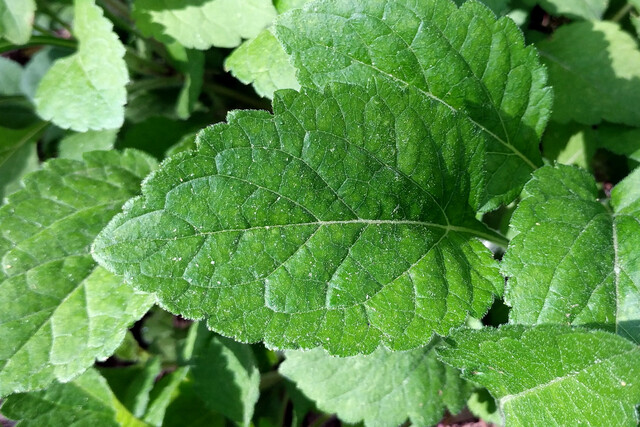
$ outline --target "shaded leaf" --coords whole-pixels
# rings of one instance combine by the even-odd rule
[[[112,130],[94,131],[89,131],[82,133],[73,133],[66,136],[59,142],[58,152],[59,158],[64,158],[78,160],[82,160],[84,152],[100,150],[108,150],[113,148],[118,131],[116,128]]]
[[[636,426],[638,422],[636,406],[640,401],[640,348],[621,337],[602,331],[594,331],[557,325],[541,325],[533,327],[510,325],[498,329],[464,330],[454,333],[446,342],[450,345],[438,351],[444,361],[462,370],[462,376],[486,387],[496,399],[507,426],[542,426],[595,425]]]
[[[380,348],[371,354],[340,358],[332,357],[321,349],[306,351],[287,351],[285,360],[279,369],[282,374],[290,379],[325,412],[337,414],[344,422],[353,423],[364,421],[365,426],[400,426],[409,418],[413,424],[422,426],[435,425],[442,417],[446,409],[455,414],[463,408],[470,393],[471,386],[459,377],[457,370],[446,366],[437,359],[432,345],[419,349],[403,352],[393,352]]]
[[[0,0],[0,37],[4,38],[17,45],[25,44],[29,39],[31,35],[33,21],[36,8],[35,0]]]
[[[160,358],[152,358],[143,364],[117,368],[106,368],[101,370],[102,375],[105,377],[114,394],[125,407],[136,417],[141,418],[145,413],[150,399],[149,395],[154,385],[154,381],[161,371]]]
[[[108,357],[120,344],[129,325],[143,315],[154,301],[153,297],[134,290],[120,279],[96,265],[89,253],[89,246],[97,233],[120,209],[125,200],[138,192],[140,181],[155,165],[154,161],[138,152],[128,151],[121,154],[113,151],[86,153],[83,162],[61,159],[50,160],[43,165],[43,169],[26,176],[23,189],[11,195],[0,211],[0,340],[4,343],[0,348],[0,396],[19,391],[27,391],[45,387],[54,380],[69,381],[89,367],[95,360]]]
[[[7,195],[16,191],[21,187],[21,181],[24,175],[37,169],[39,162],[35,144],[48,124],[44,122],[39,122],[31,126],[23,129],[16,130],[0,127],[0,141],[2,141],[2,145],[0,145],[0,201]]]

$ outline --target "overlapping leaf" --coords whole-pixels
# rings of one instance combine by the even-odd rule
[[[503,285],[491,255],[475,237],[498,238],[477,221],[469,203],[482,178],[482,154],[485,138],[467,117],[429,98],[381,82],[366,89],[356,86],[336,85],[326,91],[280,92],[274,102],[275,117],[263,112],[235,112],[228,117],[229,123],[209,128],[200,135],[199,150],[175,156],[143,186],[143,197],[135,200],[97,237],[93,254],[100,263],[145,290],[157,292],[164,307],[189,318],[206,318],[211,329],[243,341],[263,340],[270,345],[285,348],[325,346],[330,352],[346,355],[372,351],[382,343],[394,349],[408,349],[427,344],[434,333],[444,334],[463,323],[469,314],[481,317]]]
[[[114,396],[107,383],[94,369],[90,369],[72,382],[64,384],[57,383],[43,391],[16,394],[8,397],[1,408],[2,413],[11,419],[19,421],[19,425],[25,427],[34,427],[46,425],[53,426],[66,426],[70,425],[87,426],[122,427],[142,427],[146,425],[136,419]]]
[[[134,290],[120,279],[96,265],[89,253],[89,246],[95,236],[116,213],[127,199],[138,193],[140,181],[154,166],[154,161],[141,153],[130,151],[120,154],[114,151],[87,153],[84,162],[59,159],[47,162],[42,170],[26,176],[24,183],[25,188],[11,195],[7,204],[0,209],[0,342],[0,396],[19,391],[26,391],[44,387],[55,380],[68,381],[89,367],[95,359],[108,357],[120,343],[129,324],[141,317],[153,302],[153,298]]]
[[[0,140],[2,143],[0,146],[0,202],[8,194],[12,193],[20,188],[20,181],[24,175],[37,169],[39,162],[35,143],[43,131],[47,124],[43,122],[39,122],[26,128],[17,130],[0,127]]]
[[[636,408],[640,400],[640,348],[623,338],[606,332],[556,325],[543,325],[532,327],[509,325],[498,329],[466,330],[455,333],[447,340],[449,347],[438,351],[444,361],[461,370],[463,377],[485,386],[497,400],[507,426],[557,426],[580,425],[634,427],[639,423]]]
[[[94,130],[113,129],[121,127],[124,119],[124,106],[126,102],[126,91],[125,86],[129,80],[127,68],[123,58],[125,50],[117,35],[112,30],[112,23],[104,17],[101,9],[94,4],[94,0],[77,0],[74,4],[74,35],[79,39],[79,48],[76,53],[66,58],[58,59],[41,80],[35,96],[35,102],[38,114],[46,120],[52,120],[58,127],[84,132],[90,129]]]
[[[441,363],[430,346],[404,352],[391,352],[381,348],[369,355],[344,358],[334,358],[321,349],[309,351],[290,351],[286,353],[286,359],[279,369],[281,373],[295,382],[297,386],[323,410],[330,413],[337,413],[341,420],[350,423],[364,422],[366,426],[400,426],[409,418],[414,425],[426,426],[435,425],[441,419],[446,408],[455,415],[462,409],[471,390],[470,385],[460,378],[458,371]]]
[[[539,3],[548,13],[555,15],[561,15],[576,19],[597,20],[601,19],[609,3],[609,0],[526,0],[523,2],[532,7]]]
[[[275,17],[276,12],[271,0],[201,0],[197,1],[171,0],[165,0],[161,2],[154,0],[134,0],[134,14],[138,27],[147,35],[153,36],[164,42],[171,42],[176,41],[188,48],[205,50],[213,46],[230,48],[238,46],[245,39],[256,37],[260,31],[269,26]]]
[[[525,47],[521,32],[510,18],[497,19],[491,11],[478,2],[466,2],[459,9],[450,1],[428,0],[417,2],[413,0],[381,1],[358,0],[345,2],[340,0],[322,0],[312,2],[279,18],[276,24],[276,33],[298,70],[297,78],[301,84],[324,87],[329,81],[365,85],[371,80],[392,82],[469,116],[477,131],[487,135],[488,147],[485,167],[488,177],[479,205],[488,210],[516,197],[534,169],[541,164],[538,142],[549,115],[552,98],[546,83],[546,74],[533,47]]]
[[[636,41],[617,24],[610,22],[582,22],[562,26],[554,33],[553,37],[538,44],[543,61],[548,66],[550,83],[554,86],[557,95],[553,111],[553,119],[565,123],[571,120],[590,125],[597,124],[603,120],[635,126],[640,126],[640,110],[636,107],[640,102],[640,52]]]
[[[516,234],[511,242],[502,264],[503,271],[509,278],[506,300],[512,307],[511,322],[524,324],[553,323],[583,325],[606,328],[640,344],[640,247],[638,238],[640,231],[640,168],[613,189],[610,209],[599,199],[595,181],[587,172],[568,166],[548,167],[537,170],[531,182],[526,185],[523,198],[512,219],[511,226]]]

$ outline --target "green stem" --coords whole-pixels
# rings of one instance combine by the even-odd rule
[[[282,376],[276,371],[271,371],[265,373],[261,375],[259,389],[263,391],[272,387],[277,384],[282,380]]]
[[[628,3],[620,9],[611,19],[611,21],[615,22],[619,22],[620,21],[633,9],[633,5],[629,3]]]
[[[43,27],[36,23],[33,23],[33,28],[40,32],[40,33],[48,35],[52,37],[56,37],[55,33],[48,29]]]
[[[168,73],[170,69],[149,59],[143,57],[139,55],[137,51],[129,46],[125,46],[126,51],[125,58],[131,68],[143,74],[156,75],[164,75]]]
[[[110,8],[113,11],[119,14],[123,17],[129,17],[129,10],[127,6],[117,0],[101,0],[101,2],[106,8]]]
[[[212,94],[222,96],[233,99],[253,107],[260,109],[267,109],[271,106],[268,103],[243,94],[228,88],[224,86],[213,83],[208,83],[204,85],[204,90]]]
[[[32,36],[28,42],[22,45],[15,45],[0,39],[0,54],[11,51],[23,49],[28,47],[46,45],[55,46],[73,49],[77,49],[77,43],[75,40],[65,39],[49,36]]]
[[[128,85],[128,91],[131,93],[139,91],[148,91],[156,89],[179,87],[182,85],[183,81],[182,76],[176,75],[177,76],[164,77],[148,78],[136,81]]]

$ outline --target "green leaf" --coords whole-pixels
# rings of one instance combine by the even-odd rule
[[[274,4],[278,13],[283,13],[289,10],[302,7],[304,4],[309,2],[309,0],[274,0]]]
[[[580,22],[561,26],[551,38],[538,44],[543,61],[549,69],[549,80],[556,92],[553,119],[562,123],[572,120],[589,125],[597,124],[604,120],[636,126],[640,126],[640,111],[637,107],[640,102],[640,53],[636,41],[616,24],[609,22]]]
[[[3,344],[0,349],[0,396],[19,391],[27,391],[45,387],[56,379],[63,382],[71,380],[92,364],[94,360],[108,357],[120,344],[129,325],[141,317],[154,301],[152,297],[134,290],[120,279],[96,265],[89,253],[89,246],[98,232],[120,209],[125,200],[138,192],[141,179],[156,165],[152,159],[135,151],[127,151],[122,154],[112,151],[87,153],[84,162],[57,159],[46,162],[41,170],[28,175],[24,181],[24,189],[11,195],[0,211],[0,340]]]
[[[73,53],[73,50],[55,47],[45,47],[34,54],[26,65],[20,81],[20,91],[33,102],[36,95],[37,89],[42,79],[55,62],[57,60]]]
[[[175,40],[187,48],[206,50],[212,46],[230,48],[240,45],[243,39],[249,39],[257,36],[259,32],[271,24],[277,14],[271,0],[202,0],[185,4],[183,0],[165,0],[161,2],[154,0],[134,0],[134,16],[138,27],[145,35],[154,37],[169,44]]]
[[[382,343],[395,350],[415,348],[427,344],[434,333],[443,334],[464,323],[469,313],[481,318],[504,285],[490,252],[475,237],[503,240],[475,219],[475,212],[469,205],[481,176],[483,137],[468,120],[435,101],[381,82],[368,89],[338,84],[322,93],[309,90],[277,92],[274,102],[275,117],[263,111],[232,112],[227,123],[211,127],[199,134],[199,150],[176,155],[143,184],[143,197],[135,199],[96,239],[93,256],[102,264],[142,289],[157,293],[163,307],[189,318],[207,318],[209,328],[244,342],[265,341],[269,346],[294,349],[323,346],[336,355],[370,353]]]
[[[300,89],[295,75],[295,71],[282,47],[269,28],[261,32],[257,37],[244,43],[225,60],[225,69],[245,84],[252,84],[258,95],[272,99],[274,91],[280,89]]]
[[[29,39],[31,35],[33,21],[36,8],[35,0],[0,0],[0,37],[4,38],[15,44],[20,45],[25,44]]]
[[[495,400],[484,387],[473,392],[467,402],[467,407],[472,414],[483,421],[497,425],[497,426],[502,425],[502,417],[500,414]]]
[[[478,2],[465,2],[459,9],[450,1],[427,0],[418,2],[413,0],[381,1],[356,0],[345,2],[341,0],[315,1],[281,16],[276,23],[276,34],[298,70],[297,78],[301,85],[323,87],[330,82],[366,85],[373,80],[405,87],[419,95],[435,101],[457,113],[466,116],[475,129],[487,137],[487,156],[485,165],[487,180],[480,206],[486,211],[513,200],[541,162],[538,144],[548,118],[552,101],[551,90],[546,85],[546,71],[540,64],[535,47],[525,47],[522,34],[513,21],[505,17],[497,20],[491,11]]]
[[[230,339],[217,336],[208,331],[203,323],[198,326],[198,334],[194,347],[194,353],[189,363],[191,367],[190,377],[193,384],[193,390],[210,410],[222,414],[241,425],[249,426],[259,394],[260,374],[257,368],[254,356],[250,346],[236,342]]]
[[[0,80],[0,96],[13,96],[21,94],[20,85],[20,81],[24,72],[23,67],[18,63],[12,60],[0,56],[0,76],[3,76]],[[0,4],[2,4],[2,0],[0,0]]]
[[[59,142],[58,153],[59,157],[64,158],[78,160],[82,160],[83,154],[87,152],[99,150],[108,150],[113,148],[118,131],[116,128],[112,130],[94,131],[89,131],[82,133],[73,133],[66,136]]]
[[[167,49],[172,59],[177,70],[183,73],[185,79],[183,87],[178,97],[176,108],[176,114],[179,119],[187,119],[195,109],[203,84],[205,58],[203,53],[199,51],[190,49],[186,49],[181,45],[177,43],[167,44]]]
[[[640,348],[621,337],[602,331],[595,331],[558,325],[543,325],[532,327],[510,325],[496,329],[474,330],[463,330],[453,334],[447,341],[450,346],[438,351],[443,361],[461,370],[463,377],[485,386],[497,400],[507,426],[560,426],[579,425],[635,427],[639,421],[635,406],[640,402]]]
[[[329,413],[337,413],[340,419],[348,423],[364,422],[366,426],[400,426],[409,418],[414,425],[428,426],[438,424],[447,408],[454,415],[464,407],[472,387],[460,378],[457,370],[446,366],[437,359],[432,345],[426,347],[404,352],[393,352],[380,348],[370,355],[336,358],[319,349],[308,351],[289,351],[279,369],[282,374],[292,380],[320,409]]]
[[[39,138],[48,124],[44,122],[39,122],[27,128],[16,130],[0,127],[0,141],[2,141],[0,148],[0,201],[7,195],[16,191],[22,186],[20,182],[24,175],[37,169],[39,164],[35,143]]]
[[[492,10],[497,16],[503,15],[510,10],[509,4],[510,0],[478,0],[484,4]],[[458,6],[462,5],[466,0],[453,0]]]
[[[74,8],[74,35],[79,41],[78,51],[71,56],[57,60],[42,79],[35,95],[35,102],[38,114],[44,119],[51,121],[61,128],[84,132],[90,129],[94,130],[113,129],[121,127],[124,119],[124,105],[126,101],[126,91],[125,86],[129,80],[127,68],[124,59],[125,50],[117,35],[112,30],[112,23],[103,16],[102,9],[95,5],[93,0],[76,0]]]
[[[135,416],[140,418],[144,415],[150,399],[149,395],[154,385],[155,378],[161,373],[161,366],[159,358],[151,358],[144,364],[135,365],[118,368],[106,368],[101,370],[102,375],[106,378],[114,394],[125,407]]]
[[[122,405],[113,394],[105,381],[96,370],[90,369],[72,382],[64,384],[57,383],[43,391],[16,394],[8,397],[1,408],[3,414],[11,419],[20,421],[19,425],[23,427],[34,427],[46,425],[59,426],[71,425],[117,427],[143,427],[143,423],[133,417]]]
[[[512,306],[510,322],[522,324],[557,323],[562,324],[589,325],[607,329],[640,343],[640,253],[637,237],[640,231],[640,168],[613,189],[610,209],[599,200],[595,180],[585,171],[567,166],[547,167],[538,170],[530,183],[525,186],[522,200],[512,218],[511,226],[515,234],[510,244],[502,264],[503,273],[509,277],[506,296],[507,303]]]
[[[574,19],[597,20],[601,19],[609,4],[609,0],[527,0],[524,2],[531,6],[535,6],[536,3],[540,4],[546,11],[553,15],[562,15]]]

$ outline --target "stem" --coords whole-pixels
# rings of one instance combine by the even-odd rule
[[[61,47],[73,49],[77,49],[77,43],[75,40],[65,39],[49,36],[32,36],[30,40],[26,43],[22,45],[15,45],[0,39],[0,54],[11,51],[23,49],[28,47],[46,45],[56,46]]]
[[[101,0],[101,4],[102,2],[106,8],[107,7],[121,15],[123,17],[129,17],[129,10],[127,6],[116,0]]]
[[[34,22],[33,24],[33,28],[42,33],[48,35],[52,37],[55,37],[55,33],[48,29],[43,27],[38,24]]]
[[[312,423],[311,423],[309,427],[319,427],[321,426],[331,419],[334,416],[331,414],[322,414]]]
[[[203,86],[205,90],[210,92],[213,94],[222,96],[233,99],[256,108],[261,109],[267,109],[271,106],[267,103],[243,94],[228,88],[224,86],[213,83],[208,83]]]
[[[129,64],[131,68],[135,68],[135,69],[143,74],[160,75],[164,75],[170,72],[168,68],[149,59],[143,57],[138,54],[137,51],[129,46],[125,46],[126,51],[125,58]],[[130,62],[134,62],[133,64]]]
[[[131,93],[139,91],[147,91],[156,89],[165,88],[180,87],[184,81],[180,75],[175,75],[177,76],[165,77],[150,78],[139,80],[129,84],[128,87],[129,92]]]
[[[611,21],[615,22],[619,22],[621,20],[633,9],[633,5],[629,3],[628,3],[620,9],[611,19]]]

